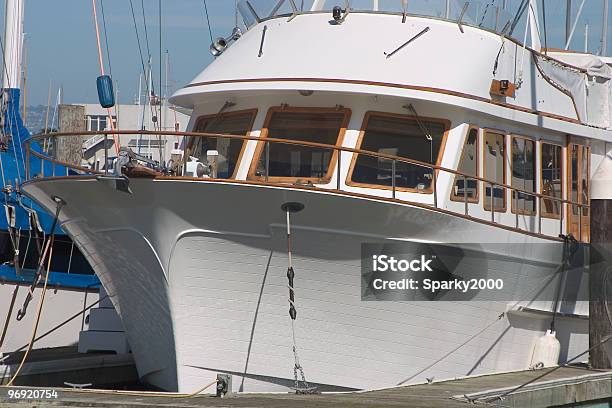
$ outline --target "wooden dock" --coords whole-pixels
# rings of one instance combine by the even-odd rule
[[[565,367],[555,371],[517,393],[507,396],[502,401],[485,402],[508,390],[534,379],[550,369],[504,373],[482,376],[475,376],[452,380],[363,392],[345,393],[335,393],[318,395],[268,394],[241,394],[222,398],[206,395],[189,398],[173,398],[165,396],[133,396],[111,392],[100,393],[94,392],[81,392],[59,388],[53,388],[58,394],[58,399],[38,400],[23,400],[8,399],[8,388],[0,388],[0,407],[126,407],[234,407],[253,408],[258,407],[275,408],[296,407],[338,408],[385,407],[439,408],[467,407],[470,403],[464,396],[478,399],[478,405],[504,407],[548,407],[577,402],[612,398],[612,372],[592,370],[578,367]],[[17,387],[12,390],[29,388]]]

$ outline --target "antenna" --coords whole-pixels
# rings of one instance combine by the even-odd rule
[[[571,18],[572,4],[572,0],[566,0],[566,9],[565,30],[565,43],[569,42],[571,27]]]
[[[607,52],[607,40],[608,24],[609,4],[608,0],[603,0],[603,18],[601,38],[601,45],[600,56],[606,56]]]

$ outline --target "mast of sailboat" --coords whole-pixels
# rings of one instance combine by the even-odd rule
[[[45,123],[44,132],[45,134],[49,133],[49,128],[48,126],[49,122],[49,118],[51,99],[51,95],[52,83],[50,79],[49,84],[48,91],[47,106],[45,118]],[[46,144],[47,140],[48,139],[44,139],[44,143]]]
[[[25,126],[27,126],[27,63],[27,59],[28,55],[27,52],[27,48],[24,40],[23,51],[23,71],[22,75],[23,79],[22,80],[23,98],[22,107],[23,111],[22,118]]]

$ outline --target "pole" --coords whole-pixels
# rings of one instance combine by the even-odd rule
[[[49,133],[49,129],[48,125],[50,109],[51,97],[51,90],[52,84],[50,79],[49,84],[48,93],[47,106],[45,118],[45,127],[44,132],[45,134]],[[46,145],[46,141],[45,139],[45,143]]]
[[[92,0],[92,6],[94,23],[95,27],[100,69],[101,75],[104,76],[105,74],[102,52],[100,36],[98,21],[97,16],[96,0]],[[110,128],[113,132],[113,136],[116,154],[118,155],[120,148],[120,142],[118,137],[115,133],[115,125],[113,121],[112,113],[111,108],[107,108],[108,120],[110,124]]]
[[[607,154],[593,175],[591,181],[590,219],[591,257],[591,263],[589,267],[589,346],[596,344],[612,333],[612,325],[608,317],[608,312],[612,310],[612,270],[610,266],[612,262],[612,209],[612,187],[608,175],[612,167],[612,160],[609,155],[612,151],[607,147]],[[611,362],[604,347],[592,350],[589,357],[590,365],[595,369],[608,369],[612,368]],[[567,215],[571,214],[572,206],[567,206]],[[581,218],[578,223],[582,223]]]
[[[607,56],[607,40],[608,24],[609,4],[608,0],[604,0],[603,5],[603,18],[601,38],[601,47],[600,56]]]
[[[27,127],[27,71],[27,49],[24,44],[23,70],[23,111],[22,118],[24,125],[24,127]]]
[[[588,51],[588,39],[589,27],[588,23],[586,24],[585,25],[584,42],[584,52],[587,53]]]
[[[568,43],[568,41],[570,37],[571,26],[571,22],[572,0],[566,0],[566,9],[565,30],[565,43]]]
[[[160,103],[159,126],[160,132],[163,128],[164,121],[163,120],[164,114],[163,109],[164,103],[163,94],[164,96],[163,87],[163,64],[162,41],[162,0],[158,0],[159,16],[159,78],[159,95]],[[161,151],[161,134],[159,138],[160,146],[159,144],[160,154],[160,166],[162,162]]]

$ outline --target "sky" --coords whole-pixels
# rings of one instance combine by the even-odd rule
[[[54,100],[60,86],[63,90],[63,102],[68,103],[93,103],[97,102],[96,79],[100,72],[91,0],[25,0],[25,30],[27,53],[27,85],[28,105],[46,104],[50,80]],[[169,57],[168,94],[187,83],[213,60],[209,52],[210,38],[204,12],[203,0],[162,0],[162,59],[165,71],[166,49]],[[118,84],[118,98],[121,103],[132,103],[138,92],[139,75],[143,72],[129,0],[98,0],[97,9],[106,69],[108,74],[108,60],[105,48],[101,5],[104,9],[113,78]],[[143,0],[145,11],[150,50],[153,60],[153,78],[155,82],[155,89],[159,91],[159,0]],[[232,0],[207,0],[213,37],[229,35],[234,24],[234,9]],[[141,5],[141,0],[132,0],[146,65],[147,53]],[[4,0],[0,0],[2,13],[4,10]],[[161,84],[165,89],[165,74]]]
[[[100,74],[91,0],[26,0],[25,25],[27,56],[27,91],[28,105],[46,104],[50,80],[54,103],[58,88],[63,87],[63,103],[93,103],[97,102],[96,78]],[[213,60],[209,52],[210,38],[204,11],[204,0],[162,0],[162,46],[163,62],[167,49],[169,58],[168,94],[186,84]],[[129,0],[97,0],[99,21],[103,47],[105,46],[101,6],[104,6],[112,74],[118,85],[118,98],[120,103],[132,103],[136,97],[142,67]],[[149,42],[149,48],[153,58],[155,89],[159,91],[159,0],[132,0],[144,56],[146,64],[147,52],[141,4],[144,4]],[[602,20],[602,0],[586,0],[571,48],[583,50],[584,44],[584,25],[589,24],[589,51],[595,52],[599,49]],[[548,46],[559,48],[563,46],[565,27],[565,0],[545,0]],[[234,24],[234,0],[207,0],[213,38],[229,35]],[[409,7],[430,6],[436,7],[444,4],[444,0],[408,0]],[[500,4],[503,0],[482,0],[480,8],[490,3]],[[573,16],[576,12],[582,0],[573,0]],[[511,7],[517,7],[521,0],[507,0]],[[399,4],[401,0],[380,0],[381,3]],[[464,0],[452,0],[455,8],[460,8]],[[608,35],[609,49],[608,55],[612,54],[612,35]],[[344,0],[331,0],[327,3],[343,4]],[[0,0],[0,14],[4,11],[4,0]],[[108,59],[104,48],[104,61],[108,71]],[[251,0],[255,5],[259,1],[272,2],[271,0]],[[354,0],[354,4],[364,3],[365,0]],[[541,9],[542,0],[536,2]]]

